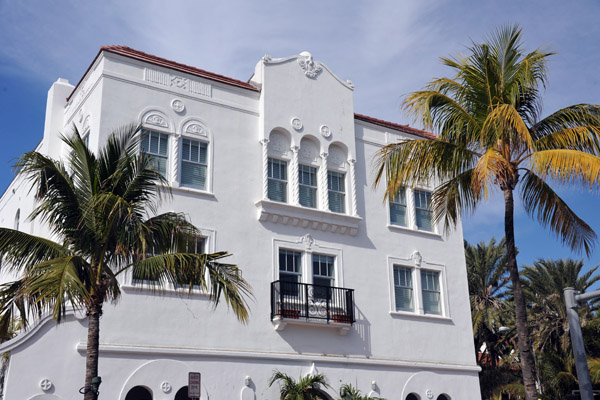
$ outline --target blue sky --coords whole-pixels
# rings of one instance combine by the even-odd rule
[[[478,42],[499,25],[518,23],[523,27],[526,48],[542,47],[557,52],[549,61],[549,84],[544,96],[545,114],[574,103],[600,103],[600,55],[598,43],[600,36],[600,4],[597,0],[563,1],[518,1],[380,0],[374,1],[324,0],[206,1],[36,1],[0,0],[0,137],[4,140],[0,150],[0,191],[4,190],[14,175],[10,167],[19,155],[34,148],[42,137],[47,89],[60,76],[76,84],[102,45],[120,44],[242,80],[249,78],[257,61],[266,53],[278,58],[310,50],[316,60],[323,62],[342,78],[352,80],[355,85],[355,112],[395,122],[414,124],[398,110],[403,96],[422,87],[434,77],[448,76],[451,72],[439,63],[439,57],[459,54],[473,40]],[[584,257],[572,253],[547,231],[526,216],[517,203],[516,233],[520,264],[530,264],[537,258]],[[497,195],[464,221],[465,238],[472,243],[503,237],[503,207],[501,198]],[[564,188],[559,191],[571,207],[599,233],[600,229],[599,197],[578,189]],[[600,264],[599,246],[586,262],[588,267]]]

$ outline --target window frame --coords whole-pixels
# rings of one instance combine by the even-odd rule
[[[313,209],[319,209],[320,205],[319,198],[319,166],[304,164],[299,162],[298,167],[298,189],[299,195],[298,202],[300,206]],[[306,188],[311,191],[314,197],[314,206],[306,205],[302,204],[302,198],[301,191],[302,187]],[[313,172],[314,176],[314,185],[302,183],[301,177],[303,172],[305,172],[301,169],[306,168],[313,170],[307,173]]]
[[[424,261],[416,262],[414,257],[403,258],[391,256],[388,256],[387,262],[388,266],[389,308],[389,314],[393,316],[399,316],[451,320],[451,316],[448,296],[446,270],[446,265]],[[396,267],[409,269],[411,273],[413,288],[413,310],[396,310],[395,293],[394,270]],[[440,314],[427,313],[424,311],[423,292],[423,286],[421,276],[421,271],[432,271],[438,273],[440,297]]]
[[[269,191],[267,188],[267,199],[270,201],[282,204],[289,204],[290,178],[289,169],[290,165],[290,161],[286,159],[269,155],[267,159],[267,163],[270,164],[272,160],[285,163],[286,180],[282,180],[278,178],[274,178],[270,177],[267,171],[267,185],[271,179],[277,182],[285,182],[285,188],[283,192],[284,196],[285,197],[283,201],[273,199],[269,197]],[[268,167],[268,171],[273,169]]]
[[[151,127],[143,126],[140,132],[140,141],[139,145],[140,153],[144,153],[152,157],[165,157],[158,154],[150,153],[149,151],[145,151],[143,145],[143,140],[144,136],[147,132],[151,133],[155,133],[159,134],[159,144],[160,142],[160,135],[165,135],[167,139],[167,147],[165,169],[165,173],[163,177],[165,180],[170,181],[172,176],[171,166],[172,156],[172,139],[173,133],[168,131],[162,130],[155,127]]]
[[[348,186],[347,183],[347,175],[348,175],[345,171],[341,171],[332,169],[328,169],[327,174],[327,192],[329,207],[329,211],[334,213],[343,214],[347,214],[348,206],[347,201],[348,203],[348,198],[346,190]],[[330,188],[330,174],[343,175],[339,182],[342,182],[344,186],[344,191],[340,191],[336,190]],[[343,209],[340,211],[335,211],[331,209],[331,193],[337,194],[341,194],[343,197],[343,201],[341,202]]]
[[[170,282],[163,286],[147,284],[145,280],[138,281],[134,280],[132,270],[131,268],[125,273],[123,289],[150,290],[155,290],[161,292],[189,293],[191,294],[207,296],[210,294],[210,282],[207,270],[205,278],[207,279],[208,286],[206,290],[203,290],[195,285],[191,291],[186,287],[181,287]],[[216,253],[216,230],[203,228],[199,230],[197,237],[204,239],[204,250],[208,253]]]
[[[302,237],[299,241],[293,241],[277,239],[273,239],[273,249],[272,282],[279,281],[279,250],[288,250],[302,253],[301,260],[301,274],[299,282],[300,283],[313,285],[312,254],[316,254],[326,256],[334,257],[334,272],[333,287],[344,287],[343,274],[343,265],[342,250],[338,248],[326,247],[320,245],[313,241],[310,247]]]
[[[413,199],[414,221],[414,226],[416,230],[426,232],[436,233],[436,228],[433,219],[433,212],[431,207],[431,203],[432,191],[427,189],[419,188],[414,188],[410,191],[412,191]],[[429,218],[431,229],[424,229],[418,226],[418,222],[417,213],[418,210],[423,210],[429,212]],[[417,194],[421,192],[429,195],[429,200],[430,206],[429,208],[417,207]]]
[[[181,188],[204,192],[210,192],[209,188],[211,172],[210,165],[211,154],[210,149],[210,140],[188,135],[180,135],[182,136],[176,139],[179,141],[178,146],[179,150],[177,155],[179,172],[178,177],[178,184]],[[203,166],[206,168],[205,177],[204,188],[200,188],[183,184],[183,162],[193,163],[192,164]],[[184,160],[183,156],[184,140],[197,142],[206,146],[206,157],[205,164],[189,160]]]
[[[403,189],[404,191],[404,200],[405,204],[402,204],[396,201],[397,197],[394,201],[390,198],[388,203],[388,220],[390,226],[411,229],[412,227],[412,219],[410,209],[409,193],[410,189],[406,187],[402,187],[398,189],[398,192]],[[392,222],[392,205],[396,205],[405,207],[405,224],[403,225],[396,224]]]

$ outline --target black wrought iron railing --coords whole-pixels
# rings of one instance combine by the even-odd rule
[[[351,324],[355,322],[354,309],[354,290],[345,288],[324,286],[282,281],[271,282],[271,319],[280,318],[315,320],[323,320],[331,322]]]

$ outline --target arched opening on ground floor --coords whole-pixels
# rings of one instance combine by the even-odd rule
[[[153,400],[152,394],[150,390],[147,388],[143,386],[136,386],[129,390],[125,398],[125,400]]]
[[[420,400],[420,398],[417,394],[413,393],[410,393],[406,398],[405,400]]]
[[[176,394],[174,400],[189,400],[188,395],[188,386],[184,386],[179,389]]]

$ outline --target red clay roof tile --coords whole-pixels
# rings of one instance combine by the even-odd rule
[[[396,130],[415,135],[421,137],[429,139],[435,139],[438,137],[436,135],[430,132],[405,125],[398,124],[355,113],[355,119],[366,122]]]

